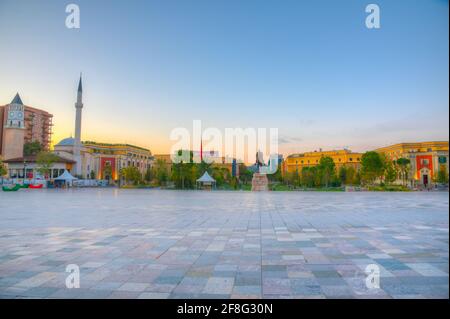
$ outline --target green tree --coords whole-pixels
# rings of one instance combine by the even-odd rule
[[[148,183],[152,181],[153,177],[153,172],[151,168],[149,166],[146,171],[144,175],[144,180]]]
[[[50,152],[42,151],[37,154],[36,161],[36,163],[38,167],[38,169],[37,169],[39,173],[45,176],[48,176],[53,165],[57,160],[59,158],[54,154]]]
[[[441,165],[438,172],[437,177],[437,182],[443,184],[448,184],[449,180],[449,177],[445,165]]]
[[[297,187],[301,185],[301,179],[300,175],[296,169],[292,174],[291,172],[291,182],[294,187]]]
[[[212,170],[212,176],[216,181],[216,185],[219,186],[223,185],[227,180],[227,175],[223,168],[217,167],[213,167]],[[228,172],[226,169],[225,170]]]
[[[188,162],[180,161],[180,163],[172,163],[172,179],[175,184],[176,188],[186,189],[184,188],[191,189],[195,187],[195,181],[193,177],[193,171],[192,167],[194,166],[193,161],[193,151],[188,152],[190,157]],[[178,156],[182,156],[182,150],[178,151]]]
[[[247,168],[248,167],[243,164],[242,163],[239,167],[239,177],[243,184],[247,185],[252,180],[253,176],[253,172]]]
[[[90,179],[95,179],[95,174],[94,170],[91,170],[90,175]]]
[[[397,173],[397,168],[394,161],[387,160],[384,165],[385,168],[384,169],[385,182],[388,184],[390,184],[394,182],[397,178],[398,172]]]
[[[231,179],[230,184],[231,188],[235,190],[238,189],[238,181],[237,177],[233,176]]]
[[[339,178],[342,184],[347,184],[348,176],[347,178],[347,173],[348,169],[344,165],[339,168]]]
[[[409,178],[410,163],[410,159],[404,158],[400,158],[396,160],[396,161],[397,166],[399,167],[401,178],[403,185],[406,185],[406,183]]]
[[[361,158],[361,170],[360,172],[362,181],[367,184],[373,184],[376,179],[382,177],[384,169],[384,163],[382,158],[379,153],[374,151],[370,151],[363,154]]]
[[[28,142],[24,144],[23,148],[23,152],[24,156],[29,156],[36,155],[43,150],[43,148],[39,141],[33,141],[32,142]]]
[[[122,176],[127,183],[128,183],[132,182],[134,185],[138,185],[141,182],[142,178],[141,174],[138,168],[134,166],[127,166],[129,167],[122,168],[120,172],[121,178]]]
[[[1,156],[0,159],[0,177],[3,182],[3,177],[7,174],[7,170],[5,164],[3,162]]]
[[[324,187],[328,187],[335,174],[335,164],[332,158],[330,157],[322,157],[319,162],[318,166],[317,167],[317,171],[319,176],[320,184],[317,186],[324,185],[326,186]]]
[[[316,179],[317,171],[316,167],[309,167],[305,166],[307,167],[303,167],[301,173],[301,183],[303,187],[310,187],[308,188],[314,187],[316,183]]]
[[[159,159],[156,161],[155,168],[155,178],[158,185],[165,185],[168,179],[168,173],[165,161],[161,160],[163,159]]]
[[[357,173],[354,167],[352,166],[350,166],[346,168],[346,178],[344,182],[347,185],[356,185],[360,183],[357,180]]]
[[[282,171],[282,167],[281,162],[279,165],[278,163],[277,171],[273,174],[268,174],[268,179],[273,182],[282,182],[283,180]]]

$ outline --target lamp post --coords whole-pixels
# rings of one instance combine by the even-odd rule
[[[23,162],[24,166],[23,171],[23,175],[24,181],[23,179],[23,184],[25,184],[26,174],[26,162],[25,159]]]

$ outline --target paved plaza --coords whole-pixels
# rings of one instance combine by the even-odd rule
[[[41,190],[23,189],[14,193],[0,192],[0,298],[449,298],[449,214],[449,194],[444,192],[399,193],[270,192],[266,193],[141,190],[107,189]],[[381,272],[380,287],[369,289],[366,285],[365,267],[370,264],[377,264]],[[66,289],[66,267],[71,263],[80,267],[80,288]]]

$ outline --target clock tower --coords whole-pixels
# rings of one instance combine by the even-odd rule
[[[20,97],[18,93],[16,95],[9,105],[7,105],[4,123],[3,141],[2,144],[3,148],[2,152],[4,159],[9,159],[21,157],[23,156],[23,151],[25,132],[25,108]]]

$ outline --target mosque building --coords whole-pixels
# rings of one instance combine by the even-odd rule
[[[82,79],[80,75],[77,93],[77,100],[75,104],[76,113],[75,122],[75,137],[69,137],[62,140],[54,146],[54,153],[61,157],[74,161],[73,169],[70,171],[72,175],[85,179],[105,179],[111,181],[115,181],[119,180],[119,173],[122,168],[132,166],[137,167],[141,174],[145,174],[146,170],[151,168],[154,160],[151,151],[145,148],[140,147],[128,144],[118,144],[102,143],[91,141],[81,141],[82,114],[83,104],[82,98],[83,94]]]

